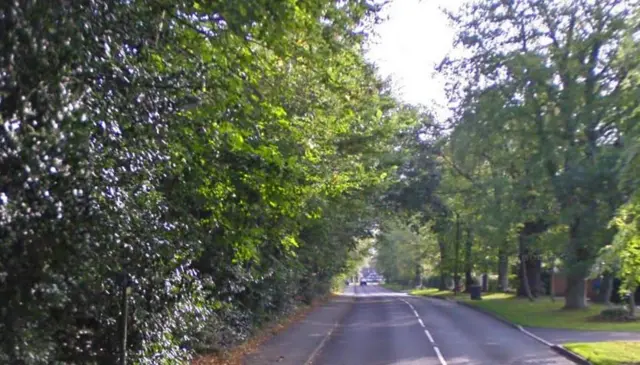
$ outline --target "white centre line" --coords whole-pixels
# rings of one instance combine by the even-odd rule
[[[411,309],[415,311],[415,309],[412,304],[407,301],[403,299],[401,300],[408,305]]]
[[[442,365],[447,365],[447,363],[444,358],[439,349],[436,345],[435,347],[435,342],[429,331],[425,328],[425,325],[418,313],[413,306],[407,301],[403,299],[401,299],[402,301],[410,307],[416,317],[417,317],[420,324],[424,328],[424,332],[428,338],[433,347],[434,350],[441,364]]]
[[[429,340],[433,345],[434,341],[430,333],[426,328],[424,331],[427,336]]]
[[[447,364],[438,347],[434,346],[434,349],[442,365],[447,365]]]

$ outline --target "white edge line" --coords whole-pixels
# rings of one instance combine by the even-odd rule
[[[418,320],[420,324],[424,329],[425,325],[421,318],[418,318]]]
[[[419,313],[418,315],[417,311],[413,310],[414,315],[418,318],[420,318]]]
[[[430,333],[426,328],[424,331],[427,336],[429,340],[433,345],[434,341]]]
[[[547,341],[532,333],[525,329],[520,325],[517,325],[517,327],[520,331],[533,338],[546,345],[550,347],[552,347],[555,345]]]
[[[525,329],[520,325],[515,325],[518,330],[532,338],[544,344],[549,347],[550,347],[558,346],[536,335]],[[430,299],[432,298],[424,297],[417,297],[419,298]]]
[[[318,345],[310,355],[306,362],[305,361],[304,365],[310,365],[328,340],[331,336],[334,331],[338,326],[339,322],[336,321],[333,326]]]
[[[434,346],[434,349],[439,360],[442,365],[447,365],[447,364],[438,347],[436,346]]]

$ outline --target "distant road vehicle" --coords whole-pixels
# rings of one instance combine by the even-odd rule
[[[367,284],[367,280],[363,278],[360,281],[360,286],[366,286]]]

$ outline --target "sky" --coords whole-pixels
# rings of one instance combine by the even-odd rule
[[[378,65],[380,74],[385,77],[392,76],[397,93],[404,101],[415,104],[423,104],[433,108],[440,118],[448,116],[446,109],[446,97],[444,93],[444,79],[434,74],[434,67],[452,50],[453,30],[440,8],[455,9],[461,4],[463,0],[395,0],[386,7],[383,16],[388,16],[387,20],[377,26],[375,30],[377,34],[367,53],[367,57]]]

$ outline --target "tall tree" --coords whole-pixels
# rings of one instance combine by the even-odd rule
[[[193,2],[154,0],[39,1],[21,0],[0,3],[0,343],[0,362],[13,364],[74,363],[114,364],[121,360],[139,364],[178,363],[191,358],[194,349],[218,349],[243,339],[252,328],[307,299],[326,294],[333,278],[348,269],[357,238],[370,236],[377,214],[373,208],[394,177],[392,165],[382,160],[393,148],[399,123],[396,104],[363,55],[363,46],[380,6],[366,0],[328,1]]]
[[[621,142],[620,121],[629,109],[621,104],[623,100],[621,90],[629,75],[630,62],[617,62],[622,37],[629,24],[629,13],[638,3],[623,0],[555,2],[521,0],[507,1],[482,0],[469,3],[459,14],[451,15],[458,28],[457,43],[468,51],[469,56],[447,60],[441,68],[452,77],[452,100],[460,105],[457,116],[462,118],[464,111],[477,106],[474,100],[487,90],[495,90],[502,100],[502,105],[514,111],[511,124],[501,119],[494,123],[495,130],[512,135],[513,128],[527,132],[512,136],[518,141],[528,141],[531,160],[525,174],[531,186],[548,186],[560,209],[560,223],[569,226],[565,255],[568,285],[565,308],[580,308],[586,306],[584,281],[600,248],[611,234],[606,228],[617,199],[615,164]],[[462,85],[460,93],[453,93],[453,87]]]
[[[605,261],[605,267],[614,267],[621,277],[623,288],[634,294],[640,281],[640,258],[638,254],[640,246],[640,118],[638,100],[640,89],[640,67],[638,67],[637,60],[640,55],[640,47],[637,41],[637,28],[630,27],[621,42],[623,51],[619,56],[618,62],[627,65],[636,65],[629,68],[629,76],[625,83],[620,87],[624,107],[630,111],[621,121],[621,130],[624,137],[626,149],[620,162],[620,190],[629,198],[618,211],[612,222],[613,227],[617,230],[612,246],[607,247]],[[640,24],[640,11],[636,10],[633,19],[635,25]],[[605,300],[609,301],[609,295]]]

